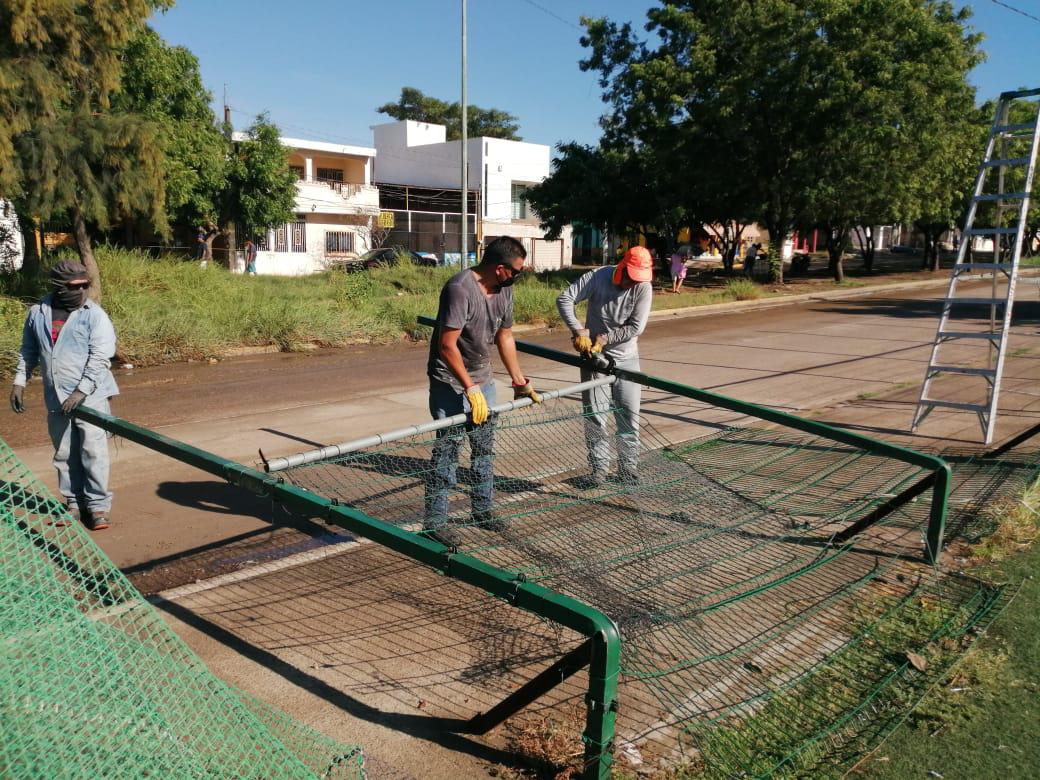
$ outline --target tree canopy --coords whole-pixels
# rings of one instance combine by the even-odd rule
[[[421,122],[445,125],[447,141],[461,139],[461,102],[449,103],[427,95],[414,87],[403,87],[397,103],[387,103],[377,108],[377,112],[385,114],[397,120],[413,120]],[[498,109],[486,109],[473,105],[467,105],[467,128],[468,138],[484,136],[520,141],[518,117]]]
[[[647,11],[646,36],[608,19],[584,19],[586,56],[580,67],[598,73],[607,110],[601,120],[600,158],[627,150],[652,163],[642,167],[642,182],[659,195],[661,224],[680,218],[688,223],[757,221],[769,231],[773,277],[781,279],[780,251],[785,238],[794,228],[825,227],[836,251],[832,269],[840,276],[840,252],[851,228],[861,223],[915,218],[927,204],[929,187],[964,194],[964,173],[950,161],[976,158],[974,94],[966,75],[980,59],[979,38],[967,29],[968,10],[956,11],[944,0],[674,0]],[[566,213],[567,200],[557,207],[543,197],[554,185],[548,181],[530,195],[547,223],[599,219],[594,213]],[[558,160],[555,176],[571,167]],[[560,154],[575,155],[574,147],[563,146]]]

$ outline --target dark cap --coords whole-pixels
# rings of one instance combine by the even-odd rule
[[[50,278],[53,285],[63,287],[71,282],[78,281],[89,281],[89,275],[85,266],[79,262],[68,260],[62,260],[52,267],[50,274]]]

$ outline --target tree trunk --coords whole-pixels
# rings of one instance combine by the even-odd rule
[[[31,217],[23,217],[19,211],[18,215],[19,227],[22,235],[24,248],[23,263],[20,273],[26,278],[37,278],[42,272],[42,252],[38,251],[37,236],[37,224]],[[43,237],[41,229],[39,237],[41,249]]]
[[[862,227],[857,227],[856,231],[863,254],[864,265],[864,269],[867,274],[873,274],[876,246],[872,226],[867,225]]]
[[[90,287],[88,293],[89,297],[100,304],[101,300],[101,283],[99,271],[92,249],[91,241],[83,215],[78,207],[74,207],[72,211],[74,224],[74,234],[76,245],[82,264],[86,267],[90,281]]]
[[[783,284],[783,246],[785,239],[785,233],[775,233],[770,229],[770,237],[768,253],[769,273],[769,282],[776,284]]]

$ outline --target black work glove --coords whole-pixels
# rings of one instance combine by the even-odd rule
[[[86,394],[81,391],[75,389],[62,404],[62,412],[66,415],[70,414],[81,405],[86,398]]]
[[[13,385],[10,396],[10,403],[12,410],[16,413],[20,414],[24,412],[25,408],[23,400],[24,387],[19,385]]]

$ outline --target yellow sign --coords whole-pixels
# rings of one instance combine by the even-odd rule
[[[395,228],[395,214],[391,211],[380,211],[378,219],[378,226],[381,228]]]

